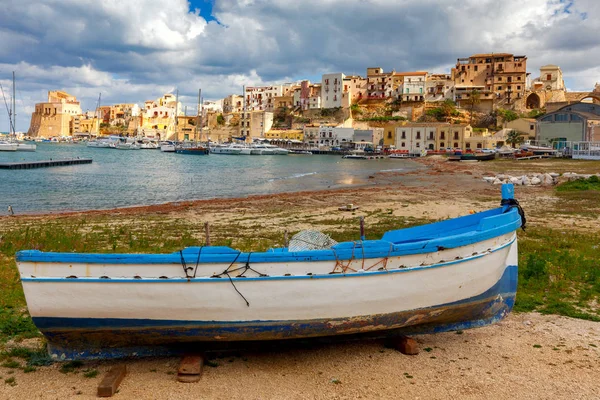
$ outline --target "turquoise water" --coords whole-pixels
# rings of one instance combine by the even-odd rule
[[[125,151],[121,150],[88,148],[80,144],[38,143],[37,152],[0,152],[0,162],[30,161],[79,157],[93,158],[93,164],[22,170],[0,170],[0,213],[4,214],[10,204],[17,213],[32,213],[56,211],[102,209],[200,199],[242,197],[249,195],[324,189],[364,184],[371,174],[381,171],[409,171],[423,167],[419,164],[408,160],[348,160],[329,155],[247,156],[210,155],[204,156],[163,153],[158,150]]]

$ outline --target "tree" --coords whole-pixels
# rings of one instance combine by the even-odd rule
[[[516,112],[512,110],[508,110],[500,108],[497,111],[499,116],[503,119],[504,122],[510,122],[515,120],[519,118],[519,116]]]
[[[519,132],[515,130],[511,130],[506,136],[506,142],[512,146],[513,147],[523,142],[524,140],[520,133],[521,132]]]
[[[473,113],[476,105],[480,104],[481,100],[481,93],[477,90],[472,90],[468,99],[469,108],[470,112],[470,125],[472,125],[473,117]]]
[[[219,114],[217,117],[217,124],[220,125],[224,125],[225,123],[225,117],[224,119],[223,114]]]

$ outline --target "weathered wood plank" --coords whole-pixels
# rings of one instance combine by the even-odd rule
[[[178,382],[190,383],[199,381],[201,377],[204,363],[204,357],[201,355],[187,355],[182,358],[178,371]]]
[[[116,392],[118,388],[126,374],[126,364],[120,364],[115,366],[114,366],[108,371],[99,385],[97,391],[97,397],[112,397]]]
[[[391,347],[399,351],[403,354],[408,355],[415,355],[419,354],[420,349],[416,340],[412,338],[404,336],[399,336],[401,337],[391,338],[389,342],[390,346]]]

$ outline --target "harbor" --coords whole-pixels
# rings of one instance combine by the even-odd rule
[[[200,382],[189,387],[176,381],[180,357],[161,357],[126,361],[127,373],[115,397],[153,395],[160,398],[177,393],[178,398],[197,398],[199,391],[208,396],[228,398],[268,392],[271,397],[293,398],[298,381],[305,384],[311,397],[392,397],[400,391],[413,398],[430,392],[433,398],[440,390],[460,396],[505,396],[510,391],[498,381],[510,379],[524,389],[545,396],[594,398],[598,349],[600,333],[596,322],[528,311],[525,304],[498,324],[472,330],[415,336],[420,353],[415,356],[404,355],[378,340],[253,347],[242,350],[208,353]],[[40,250],[112,253],[172,252],[187,246],[205,244],[204,223],[209,222],[211,244],[256,252],[284,246],[286,230],[290,236],[306,227],[327,233],[337,240],[359,240],[360,234],[359,217],[364,217],[366,240],[376,239],[392,227],[407,227],[460,216],[498,206],[499,186],[491,185],[483,179],[488,171],[500,172],[516,168],[522,174],[542,171],[596,173],[595,163],[587,161],[542,159],[529,162],[453,163],[429,157],[414,161],[426,168],[407,172],[393,171],[375,173],[368,186],[293,193],[282,193],[215,200],[203,200],[101,211],[2,217],[0,228],[5,243],[14,243],[21,249],[36,245]],[[524,271],[529,271],[527,260],[533,253],[553,262],[564,256],[575,269],[582,257],[589,257],[597,234],[594,221],[586,215],[599,211],[596,203],[582,203],[587,196],[565,198],[555,193],[555,185],[541,187],[518,186],[516,192],[527,214],[528,229],[519,233],[519,258]],[[27,373],[17,368],[14,373],[18,386],[0,385],[0,397],[15,398],[16,391],[43,385],[56,397],[94,396],[103,375],[123,361],[87,361],[72,372],[61,374],[62,362]],[[534,282],[542,282],[544,275],[520,279],[518,292],[525,300],[536,294]],[[36,349],[41,343],[39,338],[15,342],[12,346]],[[555,285],[543,285],[543,291],[554,297],[566,278],[559,278]],[[244,387],[227,385],[233,374]],[[339,207],[352,203],[354,211],[339,211]],[[16,281],[9,285],[7,295],[21,284]],[[84,378],[91,371],[97,371],[97,378]],[[569,235],[562,235],[565,224],[570,224]],[[577,245],[577,254],[565,248]],[[516,378],[513,373],[516,369],[525,371]],[[549,303],[543,303],[537,308],[544,311]],[[27,365],[20,358],[12,358],[22,365]],[[464,382],[457,388],[456,380]]]

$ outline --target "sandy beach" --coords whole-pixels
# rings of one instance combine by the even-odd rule
[[[198,383],[186,384],[176,382],[177,358],[126,360],[129,371],[114,399],[196,399],[200,398],[295,399],[399,399],[475,399],[508,397],[518,399],[600,399],[600,322],[535,313],[513,313],[497,325],[460,332],[416,336],[420,349],[420,355],[408,356],[383,346],[381,341],[372,340],[224,354],[213,360]],[[446,219],[498,206],[500,187],[484,182],[482,178],[500,172],[600,172],[593,164],[551,161],[524,163],[454,164],[432,157],[420,161],[427,169],[406,174],[387,172],[374,175],[366,185],[328,191],[290,193],[234,199],[206,200],[104,211],[1,217],[2,229],[77,218],[96,221],[107,226],[134,223],[142,219],[149,224],[167,224],[185,220],[199,226],[193,238],[203,241],[203,222],[209,222],[217,238],[222,227],[233,224],[244,230],[256,230],[257,220],[261,221],[261,231],[272,231],[278,234],[309,228],[335,230],[337,225],[357,224],[358,216],[365,216],[367,230],[377,224],[380,214],[409,219]],[[0,399],[38,399],[95,398],[96,388],[103,375],[117,361],[87,362],[75,372],[61,374],[58,363],[27,374],[19,369],[0,368]],[[526,211],[529,225],[579,232],[598,232],[600,203],[558,198],[552,187],[516,187],[516,195]],[[37,346],[40,339],[27,339],[21,343],[6,343],[6,348],[16,345]],[[360,207],[355,213],[339,211],[339,207],[351,203]],[[86,378],[83,371],[98,370],[97,377]],[[2,382],[15,376],[15,386]]]

